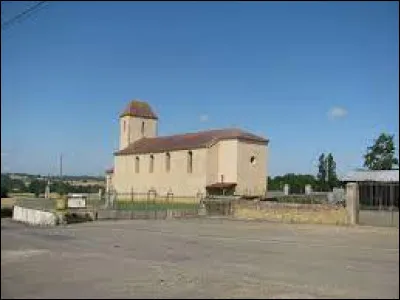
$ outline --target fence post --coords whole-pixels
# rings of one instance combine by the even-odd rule
[[[134,197],[133,190],[133,186],[131,189],[131,205],[130,209],[131,211],[130,218],[132,221],[133,217],[133,204],[134,206],[133,202],[134,198],[132,197]]]
[[[359,191],[358,184],[356,183],[347,183],[346,188],[346,205],[349,223],[352,225],[355,225],[359,223]]]
[[[290,190],[289,184],[285,184],[284,187],[284,195],[287,195],[285,196],[289,195],[289,188]]]

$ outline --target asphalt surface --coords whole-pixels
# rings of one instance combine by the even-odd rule
[[[36,228],[15,223],[8,219],[1,219],[1,298],[276,298],[399,298],[399,231],[395,228],[374,228],[370,227],[352,228],[316,225],[292,225],[207,219],[157,221],[153,220],[109,221],[69,225],[64,227]]]

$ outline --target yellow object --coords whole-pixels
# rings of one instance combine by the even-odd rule
[[[66,197],[61,197],[63,198],[58,198],[56,201],[56,209],[58,210],[62,210],[66,209],[67,199]]]

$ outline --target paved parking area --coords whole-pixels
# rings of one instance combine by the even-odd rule
[[[291,225],[223,220],[219,219],[107,221],[48,228],[36,228],[14,223],[8,219],[1,219],[1,298],[8,298],[320,298],[399,298],[399,231],[395,228],[379,228],[367,227],[351,228],[315,225]]]

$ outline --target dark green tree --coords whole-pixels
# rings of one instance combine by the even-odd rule
[[[2,183],[1,188],[1,198],[7,198],[8,196],[8,192],[9,192],[8,188],[4,185]]]
[[[364,166],[371,170],[390,170],[399,164],[398,160],[395,156],[395,152],[394,135],[390,135],[383,133],[375,140],[373,145],[367,148],[367,152],[364,156]]]
[[[39,197],[40,194],[45,192],[46,182],[42,180],[36,180],[36,179],[31,181],[28,188],[29,192],[34,194],[36,196],[34,197]]]
[[[323,152],[319,157],[318,172],[317,176],[318,184],[318,188],[322,191],[323,191],[327,190],[327,167],[325,155]]]
[[[289,184],[291,193],[297,194],[298,193],[304,193],[305,185],[310,184],[314,189],[316,186],[316,180],[313,175],[303,174],[297,174],[289,173],[282,176],[277,176],[273,178],[268,177],[268,191],[275,191],[279,190],[282,191],[285,184]]]
[[[331,153],[329,153],[326,158],[326,173],[327,177],[326,179],[327,187],[328,187],[330,191],[335,187],[337,187],[339,183],[336,172],[336,164]]]

